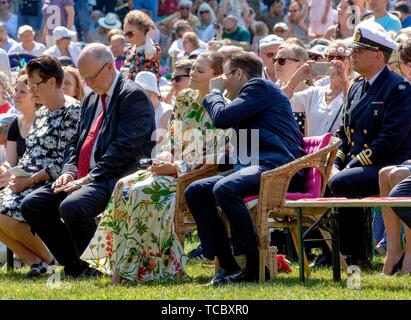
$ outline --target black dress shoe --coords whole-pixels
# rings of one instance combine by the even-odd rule
[[[228,271],[222,268],[220,268],[216,273],[212,279],[207,285],[212,285],[217,286],[225,283],[226,281],[226,277],[228,276],[232,276],[236,274],[241,272],[243,270]]]
[[[372,265],[370,259],[366,258],[356,258],[352,256],[346,256],[346,258],[345,259],[348,266],[352,265],[356,265],[357,266],[362,270],[368,270],[372,268]]]
[[[76,278],[78,279],[85,278],[96,277],[100,277],[104,275],[103,273],[93,268],[88,267],[82,271]]]
[[[224,278],[225,284],[235,283],[252,282],[256,282],[258,281],[258,277],[253,276],[250,276],[246,269],[244,269],[237,272],[233,274],[229,275],[228,275]]]

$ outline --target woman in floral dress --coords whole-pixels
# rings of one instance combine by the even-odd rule
[[[187,260],[173,227],[175,207],[176,178],[180,173],[190,171],[198,164],[198,160],[203,158],[204,148],[197,152],[193,151],[193,145],[190,138],[186,140],[187,136],[196,137],[195,142],[204,142],[207,129],[213,129],[211,119],[202,105],[203,98],[208,92],[208,84],[210,79],[222,73],[222,55],[215,52],[206,52],[197,58],[190,73],[189,89],[185,89],[178,95],[174,109],[174,119],[170,122],[168,133],[169,141],[157,155],[150,170],[141,170],[118,181],[108,205],[104,212],[96,233],[81,258],[86,261],[92,266],[105,273],[112,275],[114,283],[120,283],[124,280],[133,281],[140,281],[174,279],[177,272],[183,268]],[[210,149],[214,146],[214,141],[207,141],[204,147]],[[183,140],[181,132],[185,135]]]
[[[150,36],[150,30],[153,30],[155,25],[148,15],[141,11],[137,10],[131,10],[126,16],[124,22],[124,33],[128,38],[131,45],[124,53],[124,60],[122,69],[128,69],[128,77],[133,80],[134,80],[138,72],[143,71],[149,71],[155,74],[159,79],[160,71],[160,47],[154,43]]]
[[[25,140],[26,144],[26,150],[16,166],[27,172],[26,176],[12,173],[7,187],[0,191],[0,241],[6,244],[11,249],[27,264],[31,266],[28,277],[36,277],[47,272],[47,266],[53,262],[53,258],[41,240],[31,232],[30,227],[25,221],[21,213],[20,205],[25,196],[34,190],[56,179],[60,174],[65,151],[72,137],[76,132],[80,115],[80,105],[78,101],[64,94],[61,88],[64,75],[62,68],[57,59],[46,56],[42,56],[31,61],[27,66],[28,74],[28,79],[25,84],[26,88],[25,94],[30,95],[35,102],[42,105],[36,112],[32,126]]]

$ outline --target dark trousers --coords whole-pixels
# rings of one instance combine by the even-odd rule
[[[79,189],[68,195],[63,192],[55,194],[51,188],[51,184],[38,189],[28,195],[23,201],[21,205],[22,215],[31,226],[33,233],[38,234],[60,264],[69,268],[78,266],[80,262],[79,258],[91,240],[96,230],[96,223],[94,218],[104,210],[109,200],[112,191],[107,182],[94,182],[83,186]]]
[[[340,236],[342,254],[349,255],[356,259],[366,259],[368,255],[367,250],[371,242],[370,236],[366,233],[367,220],[367,215],[369,211],[362,208],[340,208],[338,217]],[[379,165],[374,166],[360,167],[346,169],[335,175],[331,178],[330,187],[332,194],[337,197],[360,198],[379,194],[378,173],[380,169],[385,166]]]
[[[106,14],[110,12],[115,12],[115,7],[117,0],[96,0],[96,5],[93,10],[97,10],[101,11]]]
[[[390,193],[390,197],[411,197],[411,176],[409,176],[392,189]],[[407,207],[394,207],[393,210],[395,212],[408,228],[411,228],[411,208]],[[411,241],[410,239],[407,239],[407,241]]]
[[[231,252],[224,224],[217,211],[216,205],[220,206],[228,220],[230,224],[232,242],[235,255],[253,253],[258,252],[258,245],[250,215],[243,201],[244,197],[255,195],[259,193],[260,178],[262,173],[270,169],[262,166],[252,166],[228,175],[223,174],[208,178],[199,180],[191,184],[185,191],[185,198],[188,206],[197,224],[199,236],[201,241],[204,255],[210,258],[217,256],[220,260],[219,255],[227,252]],[[301,188],[302,183],[298,184]]]

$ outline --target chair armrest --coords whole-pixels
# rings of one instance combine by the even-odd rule
[[[306,155],[280,167],[263,173],[261,177],[259,199],[258,205],[263,206],[262,210],[266,212],[269,210],[283,210],[285,198],[292,177],[300,170],[308,168],[315,168],[322,174],[322,183],[321,194],[323,194],[325,190],[326,184],[330,174],[332,165],[333,165],[338,147],[341,143],[340,139],[333,137],[327,146],[315,152]]]

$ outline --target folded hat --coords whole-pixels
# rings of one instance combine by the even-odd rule
[[[270,35],[269,35],[260,40],[259,44],[259,48],[263,48],[268,46],[280,44],[284,43],[284,39],[278,36],[272,34]]]
[[[76,32],[70,30],[65,27],[61,26],[57,26],[53,31],[53,37],[55,41],[65,38],[71,38],[75,36],[76,34]]]

